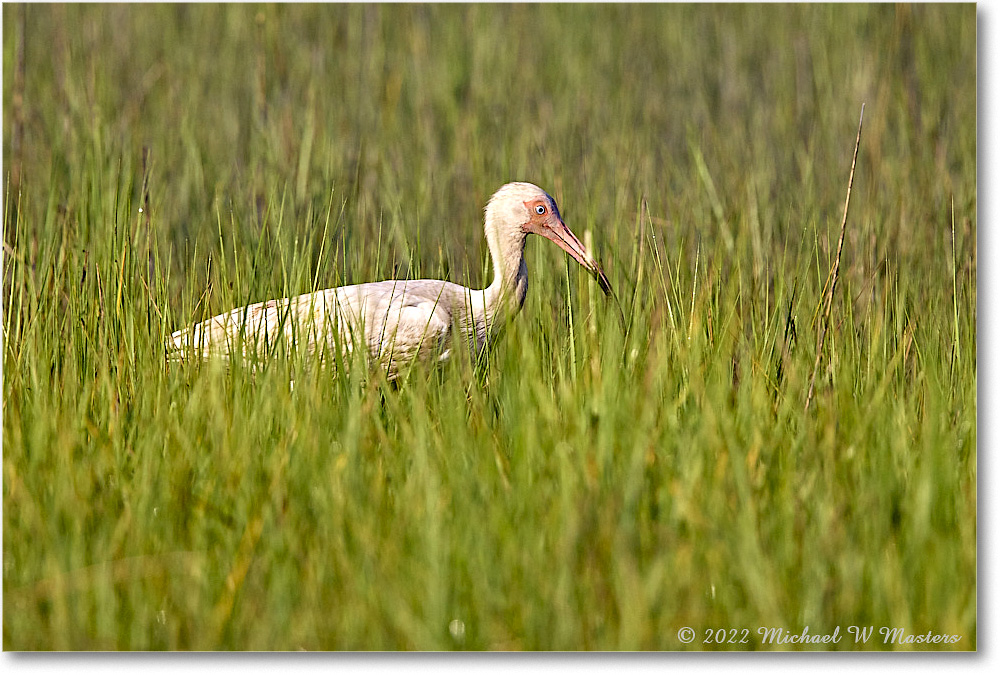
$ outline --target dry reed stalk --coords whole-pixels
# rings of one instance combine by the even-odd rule
[[[852,188],[863,123],[864,102],[862,106],[855,146],[852,162],[843,217],[835,260],[825,285],[824,309],[820,333],[817,345],[816,353],[804,409],[808,411],[814,392],[815,381],[821,360],[822,352],[829,326],[833,300],[835,289],[839,274],[839,269],[845,234]]]

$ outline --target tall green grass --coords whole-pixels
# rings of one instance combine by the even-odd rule
[[[953,645],[827,644],[835,649],[976,648],[976,27],[974,6],[9,6],[3,8],[4,201],[3,374],[3,647],[18,649],[760,649],[758,625],[825,633],[857,624],[961,635]],[[166,364],[163,342],[173,329],[249,302],[379,278],[437,277],[481,287],[490,281],[480,211],[493,190],[512,179],[535,181],[556,196],[567,222],[604,262],[627,315],[627,333],[595,285],[553,245],[529,240],[530,290],[523,310],[479,372],[462,359],[389,388],[378,376],[313,369],[302,355],[274,360],[255,372],[239,363]],[[836,247],[860,103],[867,108],[839,281],[812,405],[803,409],[820,328],[817,310]],[[750,644],[703,644],[706,629],[750,628]],[[684,625],[698,633],[689,646],[676,639]]]

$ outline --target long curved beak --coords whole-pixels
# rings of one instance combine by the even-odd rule
[[[613,295],[611,286],[605,274],[598,263],[564,222],[560,218],[555,226],[549,225],[538,228],[534,232],[551,240],[570,255],[594,277],[602,291],[607,295]]]

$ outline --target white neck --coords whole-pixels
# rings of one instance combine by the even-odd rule
[[[486,211],[485,233],[492,260],[494,275],[493,281],[484,292],[484,315],[492,335],[495,326],[499,328],[517,313],[523,304],[528,285],[527,268],[524,259],[525,234],[518,225],[505,222],[501,214],[496,214],[492,208]]]

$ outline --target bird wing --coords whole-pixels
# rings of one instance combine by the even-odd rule
[[[365,337],[369,354],[384,365],[390,378],[397,376],[404,366],[415,361],[445,360],[450,356],[454,297],[453,284],[434,280],[413,280],[409,281],[384,281],[337,289],[340,306],[345,309],[349,324]]]
[[[246,356],[253,354],[263,356],[273,351],[279,344],[302,345],[311,350],[329,334],[350,335],[350,331],[339,325],[342,315],[336,305],[336,288],[295,297],[254,303],[216,316],[173,333],[167,346],[172,356],[181,357],[188,353],[209,357],[229,357],[240,351]],[[345,345],[346,350],[352,345]]]
[[[403,366],[414,360],[447,359],[450,354],[453,304],[461,299],[460,286],[435,280],[377,282],[334,288],[295,297],[256,303],[227,312],[173,333],[168,344],[169,356],[176,361],[188,354],[227,358],[236,353],[261,358],[281,347],[303,347],[310,353],[336,350],[343,354],[351,352],[356,345],[362,345],[373,358],[384,365],[390,378],[395,377]]]

